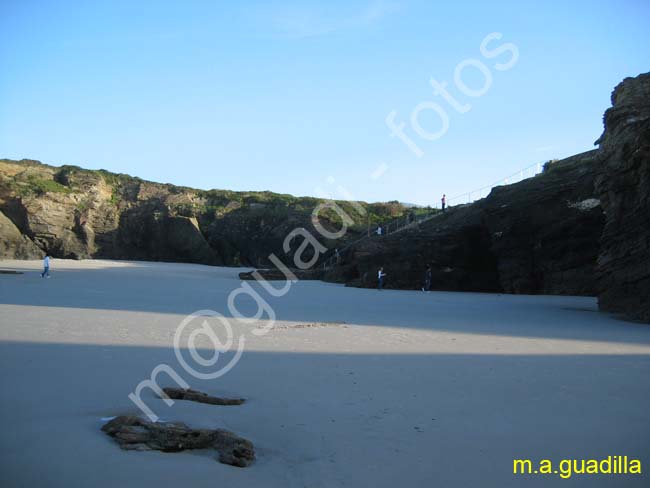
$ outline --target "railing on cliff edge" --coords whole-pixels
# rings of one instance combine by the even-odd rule
[[[382,226],[382,234],[377,234],[376,228],[360,238],[332,251],[331,255],[322,262],[323,269],[327,269],[335,266],[346,250],[364,240],[396,233],[408,228],[416,226],[433,218],[441,214],[441,204],[437,203],[433,208],[434,212],[416,215],[408,213],[404,216],[393,220],[384,226]],[[468,204],[488,196],[491,191],[495,187],[517,183],[525,179],[533,177],[541,173],[546,162],[550,162],[555,160],[549,161],[537,162],[491,184],[447,199],[447,206]]]
[[[382,234],[377,234],[377,228],[371,230],[369,229],[367,234],[347,244],[340,248],[336,248],[326,260],[322,263],[324,269],[332,267],[336,264],[339,258],[346,250],[362,241],[373,238],[374,236],[381,237],[385,235],[396,233],[408,228],[416,226],[438,215],[441,211],[436,209],[434,212],[416,215],[409,213],[401,217],[397,218],[382,226]]]
[[[491,184],[475,190],[455,196],[446,200],[450,206],[453,202],[455,205],[471,203],[475,201],[488,196],[492,189],[498,186],[508,185],[516,183],[528,178],[533,177],[542,172],[544,167],[544,164],[549,161],[535,163]]]

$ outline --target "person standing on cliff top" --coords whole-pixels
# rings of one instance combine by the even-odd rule
[[[50,257],[47,253],[43,261],[44,270],[41,274],[42,279],[43,278],[50,278],[49,270],[50,264]]]
[[[446,196],[444,193],[441,199],[441,203],[443,213],[444,212],[446,211]]]
[[[381,266],[378,272],[378,290],[382,290],[384,285],[384,278],[386,275],[386,273],[384,273],[384,268],[382,267]]]

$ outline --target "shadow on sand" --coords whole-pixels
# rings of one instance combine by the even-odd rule
[[[508,336],[551,338],[650,344],[650,328],[644,324],[626,322],[598,312],[595,298],[586,297],[532,296],[449,292],[424,293],[411,291],[359,289],[315,281],[302,281],[293,285],[285,296],[273,298],[255,282],[249,282],[272,307],[278,320],[322,322],[385,326]],[[137,262],[123,266],[77,270],[52,268],[52,280],[41,280],[38,271],[25,269],[23,275],[0,275],[0,304],[14,305],[136,311],[185,315],[204,309],[212,309],[228,317],[232,316],[227,307],[227,296],[241,284],[236,274],[242,269],[227,269],[204,266]],[[236,305],[243,315],[254,316],[259,305],[251,298],[241,294]],[[271,282],[272,287],[281,288],[284,282]]]
[[[298,354],[246,352],[234,370],[215,381],[196,381],[179,366],[170,348],[79,345],[0,342],[0,416],[3,420],[3,434],[0,438],[0,482],[1,486],[214,486],[216,478],[222,486],[362,486],[393,487],[397,478],[406,486],[467,486],[498,487],[521,486],[522,479],[512,475],[512,458],[600,458],[616,454],[642,458],[650,452],[650,425],[647,421],[647,406],[650,400],[650,356],[582,355],[551,356],[457,355]],[[252,440],[259,452],[258,462],[247,470],[228,469],[205,454],[124,452],[99,431],[101,417],[137,412],[127,396],[160,363],[170,364],[193,387],[212,394],[244,396],[249,400],[240,407],[219,407],[180,401],[168,408],[147,389],[142,397],[160,417],[202,427],[224,427]],[[647,474],[641,477],[593,476],[573,477],[571,486],[648,486]],[[564,486],[558,477],[525,477],[526,486]],[[176,386],[164,373],[159,378],[161,386]]]

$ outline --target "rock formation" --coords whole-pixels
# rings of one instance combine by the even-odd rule
[[[472,204],[453,208],[418,226],[393,234],[365,239],[345,251],[340,265],[326,273],[325,278],[355,286],[375,287],[378,267],[385,266],[387,288],[417,289],[421,287],[427,265],[432,267],[433,289],[464,291],[592,295],[596,293],[595,269],[603,223],[603,213],[594,186],[598,155],[596,150],[547,164],[542,174],[515,184],[495,188],[488,197]]]
[[[597,191],[605,211],[605,222],[598,261],[599,303],[602,310],[622,313],[632,318],[650,322],[650,72],[634,78],[627,78],[616,87],[612,95],[612,107],[606,111],[604,118],[604,132],[598,142],[603,162],[597,181]]]
[[[266,192],[236,192],[221,190],[200,190],[150,182],[124,175],[69,166],[55,167],[28,160],[17,161],[0,160],[0,258],[41,258],[45,251],[58,258],[97,258],[189,262],[219,265],[240,265],[269,266],[268,256],[272,253],[285,260],[289,259],[283,248],[284,239],[294,228],[303,227],[316,236],[323,245],[333,248],[341,243],[321,238],[312,225],[311,213],[321,201],[314,198],[300,198]],[[408,208],[395,202],[371,204],[360,203],[367,215],[360,215],[351,203],[339,201],[339,205],[354,222],[344,239],[352,239],[366,231],[367,225],[404,214]],[[340,228],[340,217],[329,208],[320,213],[321,224],[330,230]]]
[[[170,399],[179,400],[184,400],[213,405],[229,406],[236,405],[241,405],[245,403],[245,399],[239,398],[224,398],[212,396],[200,391],[189,389],[166,387],[162,390]]]
[[[122,449],[129,450],[157,450],[165,452],[177,452],[185,450],[202,449],[214,449],[218,451],[220,463],[241,467],[249,466],[255,459],[255,452],[253,444],[249,441],[225,430],[193,429],[182,423],[153,423],[135,416],[118,416],[102,426],[102,431],[115,439]]]
[[[258,276],[267,281],[286,281],[288,277],[283,271],[273,268],[268,269],[259,269],[255,271],[240,272],[238,277],[242,280],[254,280],[258,279]],[[316,267],[304,270],[292,268],[290,270],[296,278],[298,280],[322,280],[325,274],[323,268],[316,266]]]
[[[604,118],[605,129],[597,149],[546,165],[542,174],[516,184],[494,188],[488,197],[472,204],[453,209],[421,225],[397,234],[363,240],[346,250],[339,265],[325,272],[325,279],[355,286],[375,287],[377,269],[383,265],[387,274],[386,287],[413,289],[421,286],[427,265],[432,265],[433,289],[447,290],[588,295],[598,296],[600,308],[605,311],[620,313],[629,318],[650,322],[650,72],[623,81],[612,93],[612,107],[606,111]]]
[[[8,219],[0,210],[0,256],[8,257],[18,259],[23,259],[38,258],[43,256],[43,251],[30,240],[27,236],[23,235],[10,219]]]

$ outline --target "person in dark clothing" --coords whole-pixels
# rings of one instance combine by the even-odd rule
[[[378,272],[378,290],[382,290],[384,285],[384,278],[386,275],[386,273],[382,270],[385,268],[381,267]]]
[[[442,211],[445,212],[446,210],[446,196],[444,193],[441,200]]]
[[[431,286],[432,282],[432,271],[430,266],[426,269],[425,275],[424,286],[422,289],[423,292],[427,292],[430,291]]]

